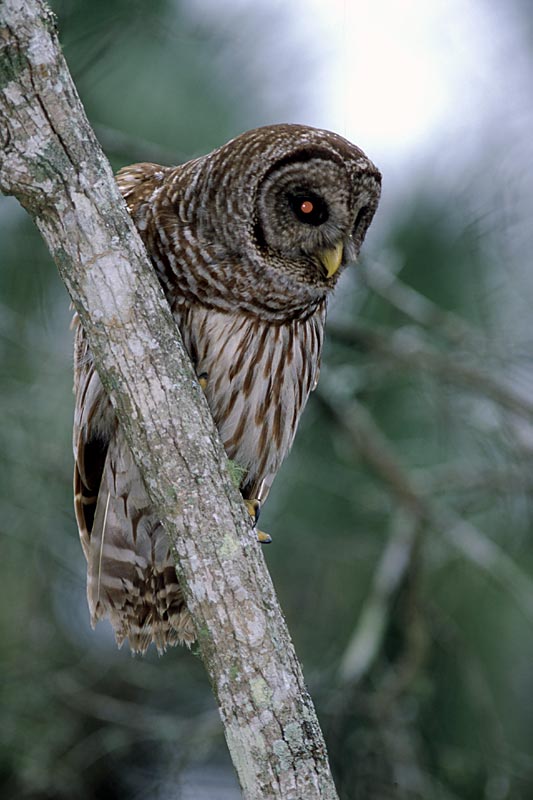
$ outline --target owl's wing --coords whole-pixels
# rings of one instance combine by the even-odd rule
[[[75,511],[84,553],[89,561],[90,542],[108,449],[116,428],[116,419],[95,367],[88,343],[76,313],[72,325],[75,331],[74,376],[75,412],[73,434],[73,444],[75,463],[74,479]],[[149,196],[167,168],[151,163],[139,163],[123,168],[116,176],[117,183],[130,211],[134,210]]]
[[[123,168],[117,173],[116,178],[117,183],[131,213],[143,202],[149,198],[154,189],[163,179],[169,168],[153,163],[144,162],[127,166]]]
[[[110,403],[104,391],[77,314],[72,318],[75,331],[74,378],[75,408],[73,429],[74,473],[74,501],[76,518],[85,557],[89,560],[91,534],[93,527],[101,481],[108,448],[116,422]]]
[[[152,640],[161,653],[168,645],[195,640],[194,629],[179,586],[167,536],[152,507],[142,479],[96,370],[88,343],[79,321],[75,315],[75,413],[73,439],[75,465],[74,476],[75,512],[83,549],[87,562],[87,597],[93,625],[102,618],[108,615],[119,644],[127,637],[133,651],[144,652]]]
[[[73,435],[75,512],[83,549],[88,564],[87,593],[92,625],[105,616],[109,617],[119,644],[127,637],[132,650],[143,652],[153,641],[161,652],[168,645],[195,640],[195,631],[177,579],[168,538],[154,511],[140,474],[95,367],[87,339],[76,315],[73,322],[75,329],[75,414]],[[146,163],[130,165],[119,172],[117,182],[141,235],[145,232],[144,215],[150,207],[150,198],[163,180],[168,168]]]

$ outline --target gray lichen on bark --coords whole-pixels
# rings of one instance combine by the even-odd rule
[[[174,545],[178,574],[197,629],[200,650],[217,699],[230,751],[246,798],[282,798],[286,800],[335,799],[336,795],[318,722],[260,549],[253,534],[212,419],[164,297],[114,181],[112,173],[87,120],[63,58],[56,35],[53,16],[41,0],[1,0],[0,11],[0,190],[16,196],[35,220],[53,256],[89,338],[98,368],[150,493]]]

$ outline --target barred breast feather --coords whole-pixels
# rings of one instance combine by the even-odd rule
[[[264,502],[274,478],[293,441],[300,416],[310,392],[317,384],[325,309],[320,307],[308,320],[294,320],[284,325],[275,324],[250,316],[232,315],[198,306],[187,306],[180,311],[177,319],[187,349],[192,357],[198,374],[206,377],[206,396],[226,450],[230,458],[247,471],[242,487],[243,496]]]

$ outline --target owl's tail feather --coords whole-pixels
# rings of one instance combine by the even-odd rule
[[[153,511],[140,474],[119,428],[110,444],[105,461],[90,539],[87,592],[92,624],[108,615],[120,647],[126,638],[133,652],[144,653],[153,642],[161,654],[169,646],[183,643],[189,645],[196,639],[192,618],[185,604],[171,555],[168,537]]]

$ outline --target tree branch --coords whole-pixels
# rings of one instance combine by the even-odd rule
[[[362,280],[369,289],[403,314],[416,324],[440,334],[451,343],[464,346],[468,344],[477,347],[484,341],[480,332],[471,324],[457,314],[443,309],[435,303],[399,278],[394,269],[390,269],[375,261],[366,260],[363,264],[361,269]]]
[[[116,186],[108,164],[87,121],[58,44],[53,16],[41,0],[3,0],[0,4],[0,190],[16,196],[35,221],[58,266],[89,339],[98,369],[175,551],[178,575],[196,626],[201,653],[218,701],[229,748],[246,798],[279,798],[296,800],[337,797],[330,773],[322,734],[259,546],[246,518],[240,496],[231,481],[223,448],[162,292]]]
[[[371,414],[354,399],[344,402],[332,400],[333,391],[328,392],[323,379],[316,393],[323,407],[347,437],[355,453],[364,459],[415,523],[425,525],[428,533],[438,534],[475,566],[488,575],[507,591],[530,622],[533,622],[533,582],[524,570],[494,541],[482,531],[445,504],[425,495],[410,473],[400,462],[392,445],[380,429]],[[355,657],[354,651],[358,636],[356,632],[352,637],[341,667],[341,676],[345,683],[359,680],[361,670],[358,650]],[[380,601],[383,605],[390,599],[391,593],[381,592]],[[365,609],[356,627],[366,624]],[[401,566],[395,579],[398,584],[403,574]],[[373,632],[374,637],[379,635],[379,629]],[[371,643],[375,652],[377,643]],[[401,554],[405,564],[405,554]]]
[[[420,517],[400,508],[391,518],[391,533],[374,572],[371,585],[341,660],[339,668],[339,675],[341,682],[358,683],[370,670],[379,652],[383,642],[393,597],[405,578],[418,540],[422,530]]]
[[[521,394],[508,382],[494,376],[474,365],[461,362],[455,354],[447,355],[426,344],[414,328],[392,332],[382,327],[363,325],[332,325],[328,327],[329,334],[345,344],[356,345],[386,358],[398,368],[405,368],[422,371],[447,381],[455,383],[480,394],[512,413],[529,419],[533,419],[533,402]]]

